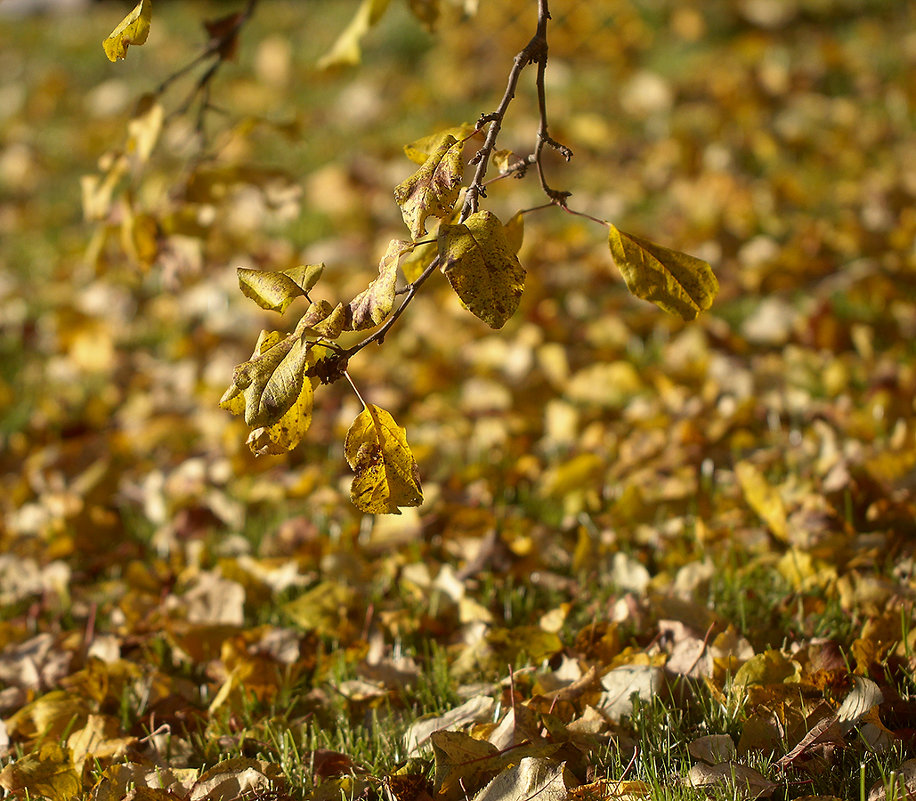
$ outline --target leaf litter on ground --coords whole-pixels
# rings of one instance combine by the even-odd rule
[[[595,25],[591,5],[557,19],[550,44],[570,107],[567,136],[590,150],[566,180],[586,209],[618,219],[635,246],[657,237],[714,266],[722,287],[714,306],[688,328],[626,295],[600,232],[528,214],[524,242],[508,242],[525,270],[525,292],[513,317],[483,307],[480,324],[432,280],[398,333],[359,365],[362,388],[408,430],[426,501],[396,525],[353,512],[338,442],[361,408],[341,392],[312,410],[310,434],[294,454],[253,457],[240,425],[215,406],[235,366],[251,351],[248,334],[277,323],[238,297],[238,255],[252,294],[278,309],[315,287],[297,265],[326,263],[323,290],[354,298],[389,241],[404,234],[390,200],[388,154],[413,141],[420,166],[442,142],[420,145],[418,123],[393,131],[391,143],[305,183],[308,235],[289,227],[295,196],[283,171],[226,162],[194,175],[185,190],[196,214],[182,216],[157,189],[169,165],[128,205],[116,195],[133,162],[97,163],[99,142],[117,141],[118,93],[148,91],[150,80],[115,86],[99,71],[92,93],[39,47],[29,50],[30,73],[4,83],[0,278],[0,438],[0,786],[15,797],[119,799],[261,797],[529,798],[805,797],[896,798],[912,787],[914,522],[913,219],[913,53],[898,4],[878,3],[868,18],[800,0],[768,19],[757,4],[666,9],[658,26],[624,3],[613,25]],[[131,117],[132,160],[154,165],[162,111],[149,103]],[[87,174],[87,219],[98,226],[85,268],[86,229],[58,209],[68,173],[77,203],[79,172]],[[517,52],[509,3],[480,9],[496,52]],[[391,275],[383,259],[374,293],[357,304],[373,322],[390,311]],[[228,78],[244,114],[285,95],[281,81],[254,98],[240,78]],[[491,188],[502,220],[531,202],[514,181]],[[289,143],[263,131],[252,141],[287,167]],[[449,61],[467,57],[466,29],[443,30]],[[182,11],[158,7],[155,23],[180,39]],[[97,51],[101,18],[90,15],[79,35]],[[623,92],[599,110],[610,73]],[[377,126],[353,115],[356,136],[377,136]],[[448,175],[441,191],[443,223],[453,202]],[[354,78],[356,88],[374,97],[372,78]],[[25,27],[46,42],[62,30]],[[407,80],[397,59],[377,66]],[[601,70],[586,70],[586,54],[601,54]],[[422,82],[449,68],[431,60]],[[338,145],[315,141],[316,159]],[[263,284],[262,271],[292,279]],[[514,287],[498,296],[515,309]],[[48,245],[28,232],[48,227]]]

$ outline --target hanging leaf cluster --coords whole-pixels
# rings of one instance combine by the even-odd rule
[[[609,250],[631,293],[689,321],[712,306],[719,282],[706,262],[642,238],[568,207],[569,193],[548,186],[541,157],[545,146],[556,150],[568,161],[573,152],[548,135],[544,74],[547,63],[547,4],[539,4],[537,33],[514,59],[506,91],[495,112],[482,115],[476,124],[462,124],[432,133],[404,147],[405,155],[418,167],[393,190],[410,239],[392,238],[379,262],[377,275],[352,299],[337,302],[313,296],[325,265],[310,264],[277,271],[238,268],[239,289],[260,307],[283,315],[300,297],[308,304],[291,331],[263,330],[249,359],[236,367],[219,406],[243,418],[251,430],[247,442],[253,454],[281,454],[296,447],[310,428],[316,388],[346,378],[364,406],[345,439],[345,457],[355,474],[351,494],[354,504],[366,513],[392,513],[423,502],[419,471],[403,430],[384,409],[364,400],[348,370],[351,358],[372,343],[380,342],[438,267],[463,307],[492,329],[502,329],[519,308],[527,274],[518,257],[523,240],[523,216],[538,209],[521,210],[505,224],[491,211],[480,208],[491,162],[501,177],[524,177],[533,166],[549,203],[607,226]],[[113,194],[150,156],[163,128],[164,112],[158,97],[168,82],[155,94],[144,99],[133,119],[124,152],[114,154],[101,174],[83,179],[85,215],[112,230],[114,218],[120,220],[120,235],[138,265],[152,264],[167,230],[180,231],[175,222],[136,212],[128,191],[114,214]],[[532,155],[522,156],[497,148],[497,140],[523,68],[535,64],[540,126]],[[327,68],[359,63],[363,39],[386,14],[391,0],[365,0],[318,67]],[[219,65],[236,51],[239,29],[255,7],[252,0],[245,11],[205,24],[209,42],[205,56],[216,60],[194,90],[198,92]],[[151,0],[142,0],[103,43],[110,60],[124,58],[130,44],[144,44],[150,31]],[[187,200],[207,202],[219,183],[262,181],[247,174],[227,175],[197,164],[186,188]],[[433,28],[446,1],[470,11],[474,4],[455,0],[410,0],[408,8],[426,27]],[[483,143],[476,152],[465,152],[472,139]],[[363,340],[351,335],[366,331]]]

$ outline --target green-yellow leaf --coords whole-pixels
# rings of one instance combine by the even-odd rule
[[[347,639],[348,629],[352,628],[351,615],[357,605],[358,597],[353,588],[342,582],[327,580],[318,584],[297,598],[285,604],[283,609],[296,625],[304,630],[313,631],[321,636]]]
[[[324,264],[303,265],[285,270],[273,272],[242,268],[237,269],[239,285],[243,294],[253,300],[262,308],[283,313],[295,298],[307,295],[320,278]]]
[[[295,334],[284,337],[278,332],[262,332],[251,359],[235,367],[232,384],[220,401],[220,406],[234,414],[244,413],[246,423],[253,428],[269,427],[280,421],[291,407],[299,400],[303,391],[304,371],[308,367],[312,343],[307,342]]]
[[[476,130],[476,126],[465,123],[426,136],[404,146],[404,152],[410,160],[420,165],[424,164],[431,154],[435,153],[449,136],[459,141],[463,140]]]
[[[318,65],[319,69],[327,69],[337,67],[358,65],[361,60],[361,51],[360,42],[366,34],[381,18],[389,6],[390,0],[363,0],[357,12],[343,32],[339,36],[329,52],[319,60]]]
[[[494,329],[500,329],[517,309],[524,288],[525,272],[507,239],[505,228],[496,216],[487,210],[470,216],[462,225],[440,225],[438,240],[441,269],[464,305],[476,316]]]
[[[311,424],[313,403],[313,388],[312,379],[304,376],[299,394],[288,409],[276,423],[254,429],[248,437],[247,443],[253,454],[259,456],[266,454],[280,454],[293,450],[301,441]],[[314,351],[309,348],[305,362],[305,369],[315,363]]]
[[[375,514],[400,514],[399,507],[419,506],[423,500],[418,467],[407,442],[405,429],[399,427],[388,412],[370,403],[358,416],[349,429],[345,442],[345,459],[356,474],[351,486],[351,498],[355,506],[363,512]]]
[[[673,250],[624,232],[610,224],[609,237],[610,251],[631,293],[639,298],[653,302],[667,312],[681,316],[684,320],[694,320],[701,311],[709,309],[719,290],[718,282],[709,264],[701,259]]]
[[[137,5],[122,21],[103,42],[103,47],[108,58],[112,62],[126,58],[128,46],[132,44],[141,45],[145,43],[148,37],[150,29],[152,0],[141,0]]]
[[[396,187],[394,193],[396,201],[401,208],[404,221],[410,230],[414,241],[426,233],[425,221],[430,216],[444,218],[451,213],[459,194],[463,172],[463,163],[461,157],[461,148],[454,136],[447,135],[436,149],[426,160],[418,171]]]
[[[367,288],[350,302],[349,307],[351,318],[350,328],[355,331],[379,325],[386,319],[391,312],[394,304],[398,267],[402,257],[415,247],[413,243],[393,238],[379,264],[379,276],[371,282]]]

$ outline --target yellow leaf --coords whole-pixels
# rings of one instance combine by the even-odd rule
[[[321,277],[325,265],[303,265],[285,270],[273,272],[242,268],[237,269],[239,285],[243,294],[253,300],[262,308],[283,313],[295,298],[307,295]]]
[[[761,519],[765,522],[774,536],[784,542],[788,542],[788,537],[786,511],[781,497],[777,489],[771,486],[761,472],[751,462],[743,461],[736,465],[735,472],[747,503]]]
[[[122,21],[103,42],[103,47],[108,58],[113,62],[117,60],[126,58],[128,46],[132,44],[141,45],[145,43],[149,34],[151,22],[151,0],[141,0],[137,5]]]
[[[355,506],[363,512],[375,514],[384,513],[400,514],[398,507],[419,506],[423,500],[418,467],[407,442],[405,430],[397,425],[389,413],[379,407],[369,404],[358,416],[348,431],[345,443],[345,458],[356,474],[351,487],[351,498]]]
[[[417,245],[414,249],[407,257],[402,260],[400,267],[406,281],[411,283],[419,277],[437,254],[438,244],[435,241]]]
[[[333,67],[354,66],[361,62],[361,53],[360,42],[365,35],[381,18],[389,6],[390,0],[363,0],[356,14],[348,25],[338,38],[328,53],[320,59],[317,66],[321,69],[328,69]]]
[[[524,220],[521,210],[508,220],[505,226],[505,233],[508,245],[516,255],[519,251],[523,243],[524,233]]]
[[[386,319],[391,312],[394,304],[398,265],[403,255],[414,248],[414,243],[396,239],[392,239],[379,265],[379,276],[371,282],[367,288],[350,302],[349,307],[351,315],[350,329],[356,331],[379,325]]]
[[[332,637],[344,640],[352,633],[353,627],[350,617],[355,609],[357,598],[355,591],[346,584],[334,581],[324,581],[313,587],[302,595],[284,605],[283,609],[298,626],[304,630],[316,632],[320,636]]]
[[[610,224],[609,229],[609,245],[611,253],[631,293],[637,297],[653,302],[667,312],[679,315],[686,320],[694,320],[700,312],[709,309],[719,289],[717,280],[709,264],[702,260],[626,233]]]
[[[524,288],[525,272],[508,242],[504,226],[492,212],[484,211],[470,216],[464,224],[440,226],[438,240],[441,268],[455,292],[467,309],[492,328],[500,329],[517,309]]]
[[[27,791],[31,797],[43,796],[51,801],[68,801],[81,793],[82,787],[81,777],[75,769],[69,752],[55,742],[45,741],[37,751],[29,754],[6,766],[0,774],[0,786],[9,792],[21,795],[22,791]]]
[[[463,163],[461,157],[461,147],[455,137],[446,135],[437,149],[428,157],[419,170],[397,186],[394,191],[395,198],[402,211],[402,216],[415,241],[426,233],[426,219],[430,216],[443,218],[450,214],[458,198],[463,172]]]
[[[781,684],[796,674],[799,668],[798,663],[788,659],[779,651],[772,649],[753,656],[738,669],[733,678],[733,688],[744,687],[750,685],[760,685]]]
[[[449,135],[460,142],[476,130],[476,126],[466,123],[461,124],[426,136],[404,146],[404,152],[410,160],[420,165],[424,164],[431,154],[437,151]]]

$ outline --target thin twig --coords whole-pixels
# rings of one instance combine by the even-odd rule
[[[537,38],[542,42],[537,55],[537,72],[536,83],[540,120],[534,157],[542,189],[552,202],[564,207],[571,193],[552,189],[548,184],[545,177],[542,160],[543,147],[547,145],[557,150],[567,162],[572,158],[572,151],[549,136],[547,116],[545,78],[548,57],[547,22],[550,18],[548,7],[548,0],[539,0],[539,17]]]
[[[439,265],[440,257],[436,256],[420,275],[409,286],[405,297],[398,309],[392,314],[381,328],[357,344],[350,347],[344,352],[347,359],[373,342],[381,344],[388,331],[394,324],[412,300],[420,287],[430,276]]]
[[[240,30],[252,17],[260,0],[249,0],[244,9],[236,15],[236,19],[221,35],[211,38],[205,49],[186,64],[164,79],[155,91],[156,96],[164,94],[172,84],[211,58],[214,59],[198,79],[187,97],[169,116],[179,116],[187,112],[198,97],[203,97],[196,124],[197,132],[203,132],[205,112],[211,109],[209,98],[209,85],[226,59],[225,53],[229,44],[238,34]]]

